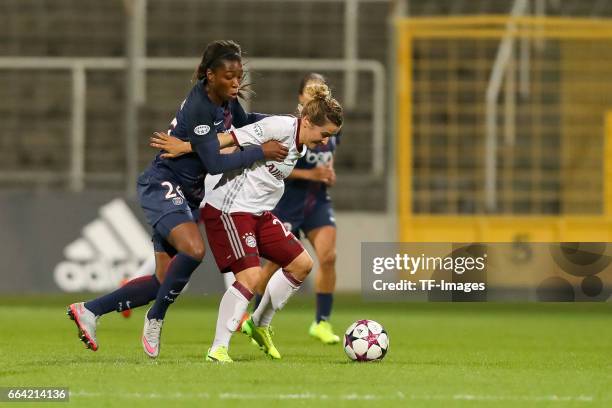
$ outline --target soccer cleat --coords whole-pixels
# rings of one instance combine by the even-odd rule
[[[262,326],[260,327],[256,326],[251,317],[242,324],[242,332],[248,335],[259,347],[268,356],[273,359],[281,359],[281,355],[273,344],[272,339],[273,333],[271,328]]]
[[[147,315],[148,311],[145,315],[144,322],[144,326],[142,338],[142,342],[143,348],[146,354],[150,357],[155,358],[159,355],[160,345],[161,332],[163,323],[163,319],[148,319]]]
[[[243,325],[249,318],[250,320],[250,314],[247,312],[245,312],[242,317],[240,322],[236,330],[238,332],[243,332]]]
[[[252,337],[252,330],[250,325],[245,325],[245,322],[249,320],[251,316],[248,312],[245,312],[239,325],[236,331],[239,331],[248,336],[249,336],[251,344],[255,346],[259,347],[259,345]]]
[[[312,323],[309,329],[309,334],[313,337],[318,339],[325,344],[335,344],[339,343],[340,339],[335,333],[334,335],[331,325],[328,321],[322,320],[318,324],[316,321]]]
[[[207,355],[205,360],[211,362],[224,363],[232,363],[233,361],[229,355],[227,347],[223,346],[218,346],[215,350],[211,352],[211,349],[208,349]]]
[[[84,306],[84,302],[71,304],[67,308],[67,315],[74,321],[78,328],[80,340],[84,343],[86,348],[96,351],[98,348],[96,337],[96,329],[98,317],[96,316]]]

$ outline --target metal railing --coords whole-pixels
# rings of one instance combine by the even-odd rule
[[[486,92],[486,129],[485,152],[485,171],[484,176],[485,206],[489,212],[494,213],[497,209],[497,144],[498,140],[497,131],[498,124],[497,111],[498,100],[504,75],[513,62],[513,50],[515,38],[516,25],[513,18],[526,15],[528,11],[528,0],[515,0],[510,16],[511,17],[506,25],[506,33],[501,40],[491,72]],[[509,72],[507,77],[509,86],[508,93],[510,97],[506,99],[506,126],[508,137],[514,140],[514,89],[513,72]],[[528,66],[523,70],[528,72]]]
[[[102,173],[85,174],[85,149],[87,70],[111,70],[118,71],[127,69],[127,60],[123,58],[50,58],[28,57],[0,57],[0,69],[66,70],[70,72],[72,77],[71,130],[71,145],[70,164],[68,173],[45,171],[3,171],[0,175],[0,180],[12,180],[31,181],[68,179],[70,190],[82,191],[86,179],[116,179],[116,174],[106,175]],[[372,164],[371,173],[377,177],[382,176],[384,169],[385,127],[385,90],[386,82],[384,65],[374,60],[358,60],[353,63],[356,70],[372,73],[373,77],[373,99],[372,103],[373,133]],[[295,59],[273,58],[249,58],[249,68],[253,70],[266,71],[295,71],[312,70],[345,71],[347,62],[342,59]],[[138,63],[142,70],[191,70],[199,63],[199,59],[187,58],[141,58]],[[126,154],[126,162],[137,161],[138,157]]]

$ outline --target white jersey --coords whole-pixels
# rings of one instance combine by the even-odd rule
[[[259,215],[274,208],[284,193],[284,180],[293,170],[299,158],[306,153],[306,145],[299,151],[299,131],[300,119],[290,116],[271,116],[257,122],[231,131],[237,145],[243,147],[251,145],[259,145],[271,140],[276,140],[288,148],[288,154],[283,162],[273,161],[257,161],[250,168],[226,172],[213,190],[206,198],[206,202],[224,213],[245,212]]]

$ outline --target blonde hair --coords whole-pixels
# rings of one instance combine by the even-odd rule
[[[308,117],[311,122],[318,126],[323,126],[328,121],[339,127],[343,124],[343,109],[337,100],[332,97],[330,89],[325,83],[314,82],[306,85],[303,92],[310,100],[300,109],[300,117]]]

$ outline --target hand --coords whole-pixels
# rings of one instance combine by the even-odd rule
[[[272,140],[264,143],[261,146],[266,160],[269,160],[282,162],[287,157],[288,153],[288,148],[276,141]]]
[[[328,180],[329,181],[325,184],[329,187],[333,187],[335,184],[336,180],[336,176],[335,171],[333,167],[329,166],[328,168],[330,172]]]
[[[329,186],[330,184],[335,182],[335,173],[333,169],[329,167],[325,166],[317,166],[310,170],[310,180],[324,183]]]
[[[167,153],[163,153],[160,157],[165,159],[166,158],[175,158],[180,156],[184,154],[192,152],[191,146],[189,142],[185,142],[173,136],[171,136],[163,132],[155,132],[153,137],[150,138],[150,146],[157,149],[163,150]]]

